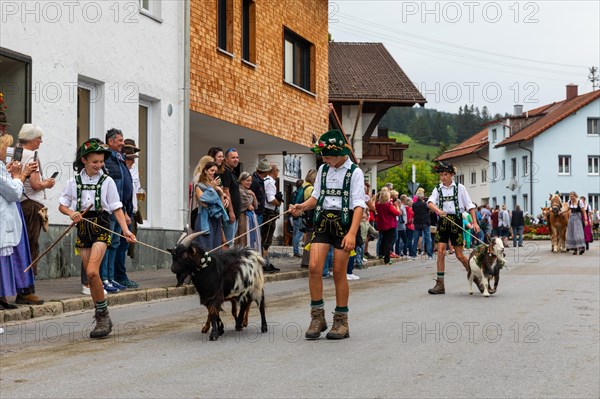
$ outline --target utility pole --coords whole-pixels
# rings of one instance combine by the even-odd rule
[[[590,73],[588,76],[589,81],[592,83],[592,88],[594,92],[599,86],[598,68],[593,66],[589,68]]]

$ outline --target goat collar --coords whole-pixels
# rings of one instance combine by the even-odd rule
[[[200,266],[202,269],[207,267],[211,264],[212,260],[211,256],[207,253],[206,253],[201,257],[200,262]]]

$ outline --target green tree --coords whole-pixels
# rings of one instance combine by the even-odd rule
[[[425,161],[423,160],[390,168],[385,171],[378,174],[378,183],[379,189],[388,182],[394,183],[394,189],[398,191],[401,194],[409,194],[408,183],[412,181],[412,164],[416,165],[416,180],[425,190],[426,195],[429,195],[433,189],[439,182],[438,175],[433,172],[431,162]]]

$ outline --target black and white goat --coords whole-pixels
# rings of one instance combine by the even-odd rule
[[[219,315],[224,301],[231,301],[233,305],[239,303],[240,307],[238,315],[233,311],[236,322],[236,330],[240,331],[247,322],[247,313],[252,302],[256,302],[259,308],[261,319],[261,332],[267,332],[268,328],[265,316],[264,287],[263,267],[267,264],[265,259],[252,249],[244,248],[237,248],[209,254],[192,241],[205,232],[199,232],[182,237],[175,248],[169,250],[172,255],[173,264],[171,270],[177,277],[177,286],[181,286],[189,276],[200,297],[200,303],[207,307],[211,328],[209,339],[214,340],[224,333],[224,327]],[[207,332],[206,325],[202,332]]]
[[[487,235],[485,240],[487,245],[482,245],[472,252],[469,258],[470,271],[468,272],[469,290],[469,294],[473,295],[473,290],[472,286],[474,278],[477,276],[484,286],[483,295],[487,297],[496,292],[499,283],[500,269],[504,267],[505,263],[504,252],[504,246],[502,241],[499,237],[491,238]],[[494,289],[490,288],[492,279],[494,280]]]

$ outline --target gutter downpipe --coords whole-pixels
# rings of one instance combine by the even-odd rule
[[[533,170],[533,155],[532,150],[526,148],[522,146],[522,142],[518,143],[519,148],[523,149],[529,152],[530,156],[529,174],[530,186],[530,211],[533,216],[534,211],[533,206],[533,180],[532,176]]]
[[[184,0],[184,36],[183,40],[184,46],[184,75],[183,79],[184,87],[182,88],[184,96],[183,101],[183,172],[185,188],[182,192],[185,193],[183,200],[183,225],[185,228],[189,221],[187,194],[189,189],[186,183],[190,181],[189,161],[190,159],[189,153],[190,143],[190,29],[190,0]]]

